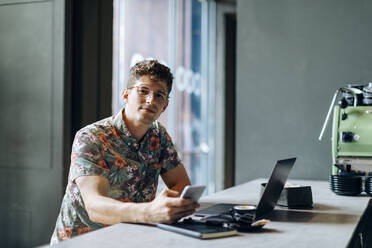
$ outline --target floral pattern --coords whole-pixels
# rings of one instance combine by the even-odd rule
[[[97,175],[107,178],[110,184],[110,188],[109,197],[124,202],[147,202],[152,201],[155,197],[159,175],[164,173],[172,169],[180,164],[180,160],[172,142],[170,137],[162,125],[157,126],[153,124],[149,129],[142,140],[138,142],[133,138],[125,125],[122,115],[123,110],[116,115],[102,120],[87,126],[77,132],[74,141],[71,154],[71,162],[68,183],[61,207],[60,213],[57,219],[56,226],[51,240],[51,244],[88,232],[104,227],[105,225],[93,222],[89,219],[88,214],[85,209],[84,203],[79,190],[74,180],[80,176]]]

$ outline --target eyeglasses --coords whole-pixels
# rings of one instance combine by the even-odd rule
[[[164,104],[168,99],[168,98],[167,94],[163,91],[155,91],[145,86],[130,86],[132,87],[128,87],[128,89],[136,88],[136,90],[139,96],[144,97],[145,97],[149,96],[152,91],[154,97],[154,101],[160,104]]]

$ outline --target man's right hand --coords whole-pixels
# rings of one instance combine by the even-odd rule
[[[179,198],[179,193],[176,191],[167,189],[162,191],[159,196],[155,198],[151,203],[150,201],[145,209],[146,222],[153,223],[172,223],[176,221],[185,216],[190,215],[195,212],[195,209],[200,205],[192,201],[192,199]]]

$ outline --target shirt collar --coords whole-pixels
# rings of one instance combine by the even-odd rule
[[[131,134],[127,128],[125,122],[123,118],[124,108],[118,112],[114,118],[114,120],[113,122],[116,129],[121,132],[125,135],[133,138]]]
[[[115,128],[118,130],[119,134],[125,143],[130,147],[135,150],[139,150],[139,145],[137,141],[132,135],[128,129],[123,118],[124,108],[123,108],[115,115],[113,123]],[[142,143],[148,136],[148,135],[152,128],[156,128],[156,124],[152,123],[151,125],[144,136],[141,142]]]

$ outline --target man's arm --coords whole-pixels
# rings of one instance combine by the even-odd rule
[[[102,176],[82,176],[75,180],[81,193],[89,217],[92,221],[104,224],[114,224],[122,222],[147,223],[170,223],[194,212],[197,205],[189,199],[175,198],[180,194],[173,190],[165,190],[151,202],[143,203],[125,203],[108,197],[108,194],[110,187],[108,180]]]
[[[161,175],[164,182],[167,186],[168,188],[176,191],[180,193],[181,193],[185,186],[190,185],[191,185],[191,183],[183,164],[180,164],[180,165]]]

